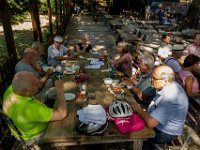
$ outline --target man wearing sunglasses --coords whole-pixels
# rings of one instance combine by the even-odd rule
[[[151,150],[155,149],[155,144],[162,144],[169,143],[174,140],[180,135],[182,134],[182,132],[186,115],[188,111],[188,99],[186,94],[182,87],[177,83],[175,81],[174,83],[175,75],[173,71],[169,66],[163,65],[156,68],[155,68],[152,74],[151,79],[151,85],[157,90],[155,98],[153,99],[148,108],[146,112],[136,103],[132,103],[131,105],[133,110],[139,114],[143,119],[145,122],[147,127],[152,128],[153,128],[156,134],[155,137],[144,142],[143,146],[143,150]]]

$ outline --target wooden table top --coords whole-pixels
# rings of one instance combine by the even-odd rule
[[[90,136],[79,134],[74,131],[75,124],[77,123],[78,119],[77,115],[76,114],[77,110],[81,108],[91,101],[81,102],[82,101],[77,102],[77,100],[73,100],[75,101],[70,101],[66,102],[66,103],[68,110],[68,117],[63,120],[60,121],[50,122],[43,140],[47,143],[64,143],[69,146],[70,145],[93,144],[104,143],[127,142],[127,141],[142,140],[156,136],[153,130],[145,127],[142,131],[135,132],[128,134],[121,134],[117,129],[114,124],[115,123],[109,123],[107,130],[102,134],[100,135],[96,135]],[[109,73],[105,72],[101,72],[100,70],[102,69],[106,69],[105,65],[99,70],[93,69],[83,69],[88,73],[89,77],[87,84],[87,91],[88,93],[93,92],[95,92],[96,98],[95,100],[92,100],[92,103],[95,102],[95,103],[103,105],[104,107],[108,107],[112,102],[115,98],[113,95],[108,92],[108,88],[103,82],[103,78],[107,77]],[[133,96],[129,91],[129,90],[124,88],[125,94],[125,100],[128,101],[135,101]],[[65,75],[63,79],[67,82],[72,79],[75,75]],[[80,60],[80,63],[86,63],[89,61],[84,60]],[[74,89],[74,92],[76,92],[76,89]]]
[[[104,15],[105,19],[108,19],[106,20],[110,19],[114,19],[113,16],[109,15]]]
[[[120,37],[126,41],[131,42],[129,43],[137,41],[141,41],[141,39],[136,36],[138,35],[135,35],[131,32],[124,32],[123,30],[119,29],[117,29],[117,33],[121,36]]]
[[[123,24],[117,19],[112,19],[114,20],[109,20],[108,23],[112,26],[122,26]]]
[[[98,10],[100,14],[104,15],[108,15],[108,12],[104,10]]]

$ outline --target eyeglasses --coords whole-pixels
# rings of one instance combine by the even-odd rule
[[[165,79],[157,78],[156,77],[152,75],[151,78],[151,79],[156,80],[163,80]]]

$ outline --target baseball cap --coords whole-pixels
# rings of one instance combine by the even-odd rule
[[[63,38],[62,37],[58,35],[59,36],[55,36],[54,39],[55,42],[61,42],[59,43],[63,42]]]

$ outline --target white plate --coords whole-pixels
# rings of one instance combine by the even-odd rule
[[[42,69],[44,72],[48,72],[46,71],[50,68],[54,68],[50,66],[43,66]]]
[[[74,74],[75,72],[75,70],[70,69],[68,70],[63,71],[64,74]]]
[[[64,93],[64,96],[66,101],[70,101],[75,99],[75,95],[72,93]]]

